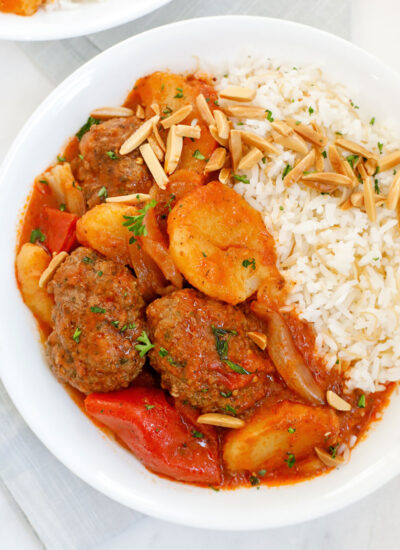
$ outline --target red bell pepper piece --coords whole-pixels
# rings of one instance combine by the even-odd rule
[[[218,457],[218,444],[215,430],[205,430],[191,422],[189,418],[177,410],[167,399],[165,393],[161,389],[146,387],[132,387],[126,390],[109,393],[93,393],[85,398],[85,407],[87,412],[114,432],[146,467],[156,472],[181,481],[209,484],[220,484],[221,474]]]
[[[41,226],[46,237],[45,244],[51,253],[58,253],[62,251],[66,251],[68,252],[77,245],[76,232],[76,225],[78,218],[75,214],[48,207],[43,207],[41,215]]]

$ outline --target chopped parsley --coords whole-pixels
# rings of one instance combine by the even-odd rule
[[[294,123],[297,125],[303,124],[302,123],[302,122],[298,120]]]
[[[247,375],[251,374],[251,373],[241,366],[229,360],[225,359],[223,362],[228,366],[235,372],[239,374]]]
[[[243,175],[233,174],[233,173],[231,174],[234,179],[241,182],[245,184],[250,184],[250,182],[247,176]]]
[[[377,143],[380,154],[382,154],[383,148],[383,143],[377,142],[379,143]]]
[[[337,449],[338,451],[339,444],[337,444],[333,446],[329,446],[329,451],[331,455],[332,458],[336,458],[337,454]]]
[[[374,180],[374,184],[375,192],[378,194],[380,194],[380,191],[378,179],[375,178]]]
[[[282,206],[279,207],[281,211],[284,211],[284,207]]]
[[[80,185],[76,184],[75,180],[72,184],[72,186],[80,191],[82,191],[82,187]]]
[[[266,162],[266,157],[262,157],[262,159],[261,159],[263,164],[267,163]]]
[[[229,405],[226,405],[225,408],[226,411],[234,415],[235,417],[237,414],[237,413],[236,409]]]
[[[145,406],[146,410],[150,410],[156,407],[154,406],[156,405],[145,404]]]
[[[168,350],[164,349],[166,348],[161,347],[159,351],[159,355],[162,357],[164,357],[168,355],[169,354]]]
[[[84,256],[82,259],[82,261],[83,263],[92,264],[94,263],[94,260],[88,256]]]
[[[289,468],[292,468],[294,465],[296,461],[295,456],[293,453],[289,453],[288,451],[287,456],[288,454],[288,458],[283,461],[286,462]]]
[[[90,308],[91,312],[95,313],[104,314],[106,310],[103,308],[97,306],[93,306]]]
[[[183,89],[181,88],[176,88],[177,93],[176,94],[174,97],[175,98],[184,98],[183,91]]]
[[[252,486],[256,486],[260,484],[260,481],[258,477],[254,475],[251,475],[249,479],[250,483]]]
[[[170,197],[167,203],[166,204],[166,208],[167,208],[170,213],[172,209],[171,206],[172,202],[175,200],[176,196],[174,194],[170,194]]]
[[[358,161],[359,157],[358,155],[354,155],[354,154],[346,157],[347,162],[349,163],[351,168],[354,169],[354,164]]]
[[[140,352],[139,354],[141,358],[145,356],[147,352],[154,348],[154,344],[152,344],[146,332],[142,330],[142,334],[137,339],[139,343],[135,345],[135,349]]]
[[[79,141],[81,140],[85,133],[87,133],[93,125],[97,125],[100,124],[100,120],[97,119],[91,116],[89,116],[89,117],[85,124],[81,127],[79,131],[75,134]]]
[[[357,404],[358,406],[358,408],[365,408],[366,404],[366,399],[365,394],[362,394],[359,399]]]
[[[66,205],[63,203],[61,203],[59,207],[60,212],[61,211],[65,211],[66,209]]]
[[[314,109],[310,106],[308,109],[309,114],[312,115],[314,113]]]
[[[78,326],[75,330],[74,335],[73,333],[72,339],[77,343],[81,342],[80,341],[80,336],[82,333],[82,331]]]
[[[220,390],[220,395],[225,398],[227,398],[231,397],[232,393],[232,391],[225,392],[221,391]]]
[[[98,192],[98,197],[106,199],[108,197],[108,193],[106,187],[104,186],[102,186],[100,190]]]
[[[167,105],[163,111],[164,114],[169,115],[173,112],[171,108],[168,106]]]
[[[116,328],[120,327],[119,326],[119,321],[115,320],[110,322],[112,323],[111,324]]]
[[[268,109],[266,109],[267,116],[266,117],[268,121],[273,122],[274,120],[274,118],[272,116],[272,111]]]
[[[326,160],[327,156],[327,153],[324,149],[324,151],[322,151],[322,155]]]
[[[351,99],[350,102],[351,106],[355,109],[359,109],[359,106],[355,105],[353,101]]]
[[[78,157],[82,160],[84,160],[84,156],[81,154],[79,154]]]
[[[292,427],[289,427],[288,430],[289,433],[292,434],[296,432],[296,429]]]
[[[40,179],[39,182],[45,185],[48,185],[48,181],[44,179]]]
[[[206,253],[203,251],[202,252],[203,257],[207,257]]]
[[[263,477],[265,476],[266,472],[266,471],[267,470],[264,469],[260,470],[256,473],[258,473],[258,476]]]
[[[57,158],[58,162],[60,162],[61,163],[66,162],[66,158],[64,156],[58,155]]]
[[[237,331],[220,328],[211,325],[212,332],[215,338],[215,343],[217,352],[221,360],[227,359],[228,353],[228,349],[229,341],[231,336],[237,335]],[[225,340],[224,337],[226,336],[228,337]]]
[[[205,160],[206,157],[197,149],[196,149],[193,154],[192,156],[197,159],[200,160]]]
[[[254,271],[256,268],[256,263],[255,258],[248,258],[250,259],[246,259],[242,262],[242,266],[246,268],[250,266],[251,266]]]
[[[193,430],[192,432],[192,436],[196,438],[200,438],[199,439],[204,437],[203,433],[196,430]]]
[[[114,160],[118,160],[119,158],[114,151],[107,151],[106,154],[110,159]]]
[[[97,275],[101,277],[103,274],[103,272],[102,271],[98,271]]]
[[[374,125],[375,121],[375,117],[372,117],[370,121],[370,125]]]
[[[144,223],[144,218],[147,212],[157,204],[157,203],[154,199],[149,202],[141,209],[138,210],[139,214],[134,216],[122,216],[126,220],[122,225],[127,227],[128,231],[132,232],[136,236],[147,236],[147,229]],[[133,236],[128,243],[132,244],[136,240]]]
[[[282,178],[283,180],[292,169],[292,166],[288,164],[287,164],[282,174]]]
[[[217,106],[219,106],[219,104],[218,100],[214,100],[214,104]]]
[[[36,243],[36,241],[43,242],[46,240],[46,236],[44,235],[40,229],[36,228],[31,231],[30,239],[30,243]]]

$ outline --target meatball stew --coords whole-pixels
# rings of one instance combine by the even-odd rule
[[[123,107],[106,107],[93,111],[85,124],[69,142],[55,163],[36,178],[21,226],[15,271],[23,299],[36,317],[44,338],[48,365],[56,377],[68,387],[84,411],[99,426],[110,432],[153,472],[173,479],[217,489],[293,482],[316,476],[346,463],[352,447],[379,416],[394,386],[367,396],[359,391],[345,391],[345,364],[326,369],[324,359],[316,352],[314,330],[295,313],[284,308],[288,286],[276,265],[275,244],[260,215],[229,185],[239,179],[238,158],[252,147],[241,142],[240,131],[231,131],[228,116],[219,108],[218,95],[207,76],[186,76],[157,72],[139,79]]]

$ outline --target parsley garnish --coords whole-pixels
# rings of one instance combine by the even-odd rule
[[[114,151],[107,151],[106,154],[110,159],[114,160],[118,160],[119,158]]]
[[[82,258],[82,262],[89,264],[93,264],[94,262],[95,261],[91,258],[87,256],[85,256]]]
[[[324,149],[324,151],[322,151],[322,156],[325,158],[327,158],[327,153]]]
[[[45,185],[48,185],[48,181],[43,179],[40,179],[39,182]]]
[[[359,399],[357,404],[359,408],[365,408],[366,404],[366,399],[365,394],[362,394]]]
[[[139,354],[141,358],[144,357],[147,352],[153,348],[154,348],[154,346],[149,339],[148,334],[144,331],[142,331],[142,333],[137,339],[139,343],[135,345],[135,349],[140,352]]]
[[[182,98],[184,97],[183,93],[183,89],[181,88],[176,88],[177,93],[176,94],[174,97],[175,98]]]
[[[282,178],[283,180],[292,169],[292,166],[288,164],[287,164],[282,174]]]
[[[289,427],[288,430],[288,432],[292,434],[296,432],[296,429],[292,427]]]
[[[193,154],[192,156],[197,159],[200,160],[205,160],[206,157],[197,149],[196,149]]]
[[[358,161],[359,157],[358,155],[350,155],[346,157],[346,159],[350,165],[353,170],[354,168],[354,164]]]
[[[272,116],[272,111],[268,109],[266,109],[267,116],[266,117],[268,121],[273,122],[274,120],[274,118]]]
[[[251,266],[254,271],[256,268],[256,263],[255,258],[249,258],[251,259],[246,259],[242,262],[242,266],[246,268],[250,266]]]
[[[237,411],[231,406],[230,405],[226,405],[225,408],[226,411],[229,412],[235,416],[237,415]]]
[[[215,338],[215,343],[217,352],[221,360],[223,361],[227,359],[228,353],[228,347],[229,341],[231,336],[237,335],[237,331],[220,328],[210,325]],[[223,339],[226,335],[228,339]]]
[[[241,182],[245,184],[249,184],[250,182],[248,178],[246,176],[242,175],[234,174],[233,173],[231,174],[234,179]]]
[[[310,106],[308,109],[309,114],[312,115],[314,113],[314,109]]]
[[[333,446],[329,446],[329,451],[332,457],[332,458],[336,458],[337,454],[337,450],[339,446],[339,444],[337,444]]]
[[[380,194],[380,191],[378,179],[375,178],[374,180],[374,184],[375,192],[378,194]]]
[[[164,110],[163,111],[164,114],[168,115],[172,113],[173,112],[172,109],[167,106],[166,106]]]
[[[123,218],[127,220],[122,225],[127,227],[128,231],[132,232],[136,236],[147,236],[147,229],[143,222],[145,216],[149,209],[154,207],[158,203],[153,199],[142,208],[138,210],[139,214],[134,216],[123,216]],[[129,241],[131,245],[136,240],[132,237],[130,241]]]
[[[82,160],[84,160],[84,156],[81,154],[79,154],[78,157]]]
[[[103,274],[103,272],[102,271],[98,271],[97,275],[100,276],[104,275]]]
[[[232,393],[232,391],[225,392],[221,391],[220,390],[220,395],[225,398],[227,398],[231,397]]]
[[[370,125],[374,125],[375,121],[375,117],[372,117],[370,121]]]
[[[193,437],[198,438],[202,438],[204,437],[203,433],[196,430],[193,430],[192,433]]]
[[[119,321],[115,320],[110,322],[112,323],[111,324],[116,328],[120,327],[119,326]]]
[[[256,486],[260,484],[260,482],[259,478],[253,475],[251,475],[249,479],[252,486]]]
[[[289,468],[291,468],[294,466],[296,459],[295,460],[295,456],[293,453],[289,453],[288,451],[287,456],[288,454],[288,458],[283,461],[286,462]]]
[[[81,186],[77,184],[76,184],[75,180],[72,184],[72,186],[80,191],[82,191],[83,190]]]
[[[66,205],[63,203],[61,203],[59,207],[60,212],[61,211],[65,211],[66,209]]]
[[[379,143],[377,143],[380,154],[382,154],[383,147],[383,143],[377,142]]]
[[[89,116],[89,117],[86,123],[81,127],[79,131],[75,134],[79,141],[82,139],[83,135],[89,131],[92,125],[96,125],[100,124],[100,120],[97,119],[93,117]]]
[[[80,341],[80,336],[82,333],[82,331],[78,326],[75,330],[74,335],[73,333],[72,339],[77,343],[81,342]]]
[[[106,187],[104,186],[102,186],[100,190],[98,192],[98,197],[106,199],[108,197],[108,193]]]
[[[64,156],[58,155],[57,158],[58,162],[66,162],[66,158]]]
[[[164,357],[168,355],[169,354],[168,350],[164,349],[166,348],[161,347],[159,351],[159,355],[162,357]]]
[[[239,374],[247,375],[251,374],[250,372],[245,369],[241,366],[233,362],[226,359],[223,362],[229,366],[233,371]]]
[[[171,194],[169,199],[167,203],[166,204],[166,208],[168,208],[168,210],[170,213],[172,209],[171,207],[171,203],[175,200],[176,196],[173,194]]]
[[[31,243],[34,243],[39,240],[40,242],[44,242],[46,240],[46,236],[41,232],[41,230],[37,228],[31,231],[30,240]]]
[[[266,472],[266,471],[267,470],[263,469],[261,470],[260,470],[257,472],[260,477],[261,477],[265,476]]]
[[[104,314],[106,310],[103,308],[96,306],[94,306],[90,308],[91,312],[95,313]]]
[[[156,407],[154,406],[156,405],[145,404],[145,406],[146,410],[150,410]]]

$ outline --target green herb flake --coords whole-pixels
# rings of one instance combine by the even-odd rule
[[[203,257],[207,257],[206,253],[203,251],[202,252]]]
[[[354,169],[354,166],[357,161],[358,161],[359,157],[358,155],[348,155],[346,158],[347,162],[349,163],[351,168]]]
[[[374,181],[374,185],[375,193],[380,194],[380,191],[378,179],[375,178]]]
[[[284,211],[284,207],[282,206],[279,207],[281,211]]]
[[[46,237],[42,232],[40,229],[36,228],[31,231],[30,239],[30,243],[35,243],[38,241],[43,243],[46,239]]]
[[[59,210],[63,212],[66,210],[66,205],[63,203],[61,203],[59,207]]]
[[[336,131],[335,130],[335,135],[341,135],[342,137],[343,133],[342,132]]]
[[[374,125],[375,123],[375,117],[372,117],[369,123],[371,124],[369,125]]]
[[[196,430],[193,430],[192,432],[192,436],[196,438],[200,438],[199,439],[204,437],[203,433]]]
[[[267,471],[265,470],[267,469],[262,469],[257,472],[258,476],[263,477],[264,477]]]
[[[61,163],[66,162],[66,158],[64,156],[58,155],[57,157],[57,161]]]
[[[181,88],[176,88],[176,92],[177,92],[175,96],[173,97],[176,98],[184,98],[183,91],[183,89]]]
[[[176,196],[174,194],[170,194],[170,196],[168,202],[166,204],[166,208],[167,208],[170,213],[172,209],[171,206],[172,202],[176,199]]]
[[[267,116],[266,117],[268,121],[273,122],[274,120],[273,116],[272,115],[272,111],[268,109],[266,109]]]
[[[48,185],[48,181],[43,179],[40,179],[39,182],[45,185]]]
[[[156,405],[145,404],[145,406],[146,410],[150,410],[156,407],[154,406]]]
[[[302,123],[302,122],[297,120],[295,123],[297,125],[303,124]]]
[[[80,141],[84,135],[88,132],[93,125],[97,125],[100,124],[100,120],[97,119],[93,117],[89,116],[88,120],[86,122],[75,135],[78,139]]]
[[[111,324],[116,328],[120,327],[119,326],[119,321],[115,320],[110,322],[112,323]]]
[[[161,347],[159,351],[159,355],[162,357],[166,357],[169,353],[165,348]]]
[[[377,144],[380,154],[382,154],[383,150],[383,143],[378,142]]]
[[[225,398],[227,398],[231,397],[232,393],[232,391],[225,392],[221,391],[220,390],[220,395]]]
[[[133,330],[136,328],[136,324],[134,323],[129,323],[128,325],[128,329]]]
[[[142,330],[142,334],[137,339],[139,343],[135,345],[135,349],[140,352],[139,353],[140,357],[143,358],[149,350],[150,351],[153,347],[154,349],[154,344],[152,344],[146,332]]]
[[[209,485],[209,488],[216,492],[219,492],[220,490],[220,489],[213,486],[214,485]]]
[[[260,484],[260,481],[258,477],[253,475],[251,475],[249,479],[250,483],[252,486],[256,486]]]
[[[97,275],[101,277],[103,274],[103,272],[102,271],[98,271]]]
[[[173,112],[171,108],[168,106],[167,105],[163,111],[164,114],[168,116],[169,115]]]
[[[79,154],[78,157],[83,161],[84,160],[84,156],[81,154]]]
[[[219,104],[218,100],[214,100],[214,104],[217,106],[219,106]]]
[[[314,109],[310,106],[308,109],[309,114],[312,115],[314,113]]]
[[[193,154],[192,156],[197,159],[200,160],[205,160],[206,157],[197,149],[196,149]]]
[[[287,456],[288,454],[288,458],[283,461],[286,462],[289,468],[292,468],[294,465],[296,461],[295,456],[293,453],[289,453],[288,451]]]
[[[246,268],[250,266],[254,271],[256,268],[256,263],[255,258],[248,258],[250,259],[246,259],[242,262],[242,266]]]
[[[262,157],[262,158],[261,160],[264,165],[266,162],[266,157]]]
[[[75,342],[79,344],[80,340],[80,336],[82,333],[82,331],[78,326],[75,330],[74,334],[73,334],[72,338]]]
[[[366,404],[366,398],[365,394],[362,394],[359,398],[358,402],[357,404],[358,408],[365,408]]]
[[[119,158],[114,151],[107,151],[106,154],[110,159],[114,160],[118,160]]]
[[[241,182],[245,184],[250,184],[250,180],[246,177],[248,176],[235,174],[232,173],[231,176],[237,181]]]
[[[90,309],[92,313],[104,314],[106,310],[103,308],[96,306],[92,306]]]
[[[94,260],[88,256],[84,256],[82,259],[82,262],[88,264],[93,264],[94,262]]]
[[[336,458],[337,454],[337,450],[339,446],[339,444],[337,444],[333,446],[329,446],[329,451],[331,455],[332,458]]]
[[[211,327],[215,340],[216,349],[219,356],[222,361],[226,360],[228,355],[228,347],[231,336],[237,335],[237,331],[220,328],[211,325]]]
[[[326,160],[327,157],[327,153],[325,150],[323,151],[322,152],[323,159],[324,157]]]
[[[289,433],[292,434],[296,432],[296,429],[292,427],[289,427],[288,430]]]
[[[252,373],[248,371],[243,367],[229,360],[225,359],[223,362],[230,368],[235,372],[239,374],[245,375],[249,375]]]
[[[132,232],[136,236],[147,236],[147,229],[144,223],[144,218],[147,212],[152,208],[154,208],[157,203],[154,199],[149,202],[141,209],[138,210],[139,214],[134,216],[122,216],[126,221],[122,225],[127,227],[128,231]],[[133,237],[129,240],[130,244],[131,244],[137,240]]]
[[[229,405],[226,405],[225,408],[226,412],[228,412],[234,415],[235,417],[237,414],[237,413],[236,409]]]
[[[287,164],[282,174],[282,178],[283,180],[292,169],[293,169],[291,165]]]
[[[127,326],[126,324],[122,326],[120,330],[121,333],[125,332],[127,330],[128,326],[128,324]]]
[[[72,184],[72,186],[80,191],[82,191],[83,190],[81,186],[79,185],[74,181]]]

